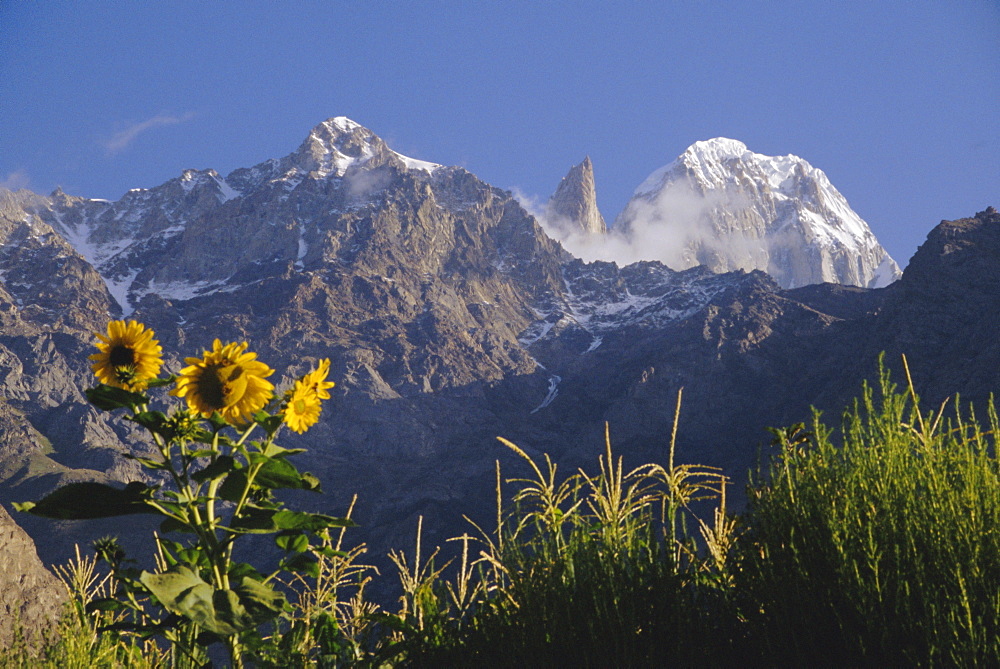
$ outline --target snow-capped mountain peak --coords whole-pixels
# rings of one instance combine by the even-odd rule
[[[376,167],[391,162],[396,162],[398,168],[423,170],[430,173],[441,165],[413,159],[393,151],[375,133],[347,117],[340,116],[329,119],[314,127],[296,154],[303,159],[297,165],[317,178],[325,178],[329,176],[342,177],[352,168]]]
[[[250,168],[237,169],[226,177],[226,181],[235,188],[245,193],[263,188],[268,189],[276,185],[288,191],[293,190],[306,180],[348,179],[354,174],[389,166],[401,171],[419,171],[432,175],[441,165],[411,158],[394,151],[373,131],[344,116],[330,118],[315,126],[297,150],[281,159],[271,159]]]
[[[664,246],[663,239],[669,240],[666,257],[657,258],[677,270],[700,264],[718,272],[759,269],[769,273],[785,288],[815,283],[828,282],[879,288],[899,278],[900,270],[878,242],[867,223],[857,215],[823,172],[795,155],[768,156],[752,152],[742,142],[722,137],[694,143],[674,161],[652,173],[637,189],[614,225],[620,232],[658,249]]]
[[[696,142],[686,150],[682,157],[694,158],[706,162],[719,162],[726,159],[741,157],[749,151],[746,145],[738,140],[722,137],[715,138]]]

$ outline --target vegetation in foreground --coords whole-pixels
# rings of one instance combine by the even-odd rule
[[[547,456],[541,463],[510,442],[500,440],[525,461],[530,476],[505,481],[497,469],[496,525],[486,530],[470,523],[470,532],[425,556],[418,527],[414,553],[392,552],[402,592],[396,612],[383,609],[364,597],[374,572],[361,562],[364,546],[346,549],[350,520],[288,510],[274,496],[282,488],[318,489],[314,478],[298,472],[274,440],[283,424],[300,432],[316,422],[328,383],[323,362],[277,399],[265,380],[270,369],[246,355],[246,344],[217,345],[174,378],[158,379],[148,362],[160,352],[145,332],[125,323],[108,332],[93,366],[102,384],[89,395],[100,408],[123,409],[153,433],[163,459],[142,463],[162,476],[165,484],[106,493],[104,510],[157,512],[166,517],[161,531],[186,534],[187,540],[158,539],[160,550],[152,571],[133,570],[108,540],[96,542],[96,557],[81,557],[57,569],[72,597],[56,636],[39,646],[20,641],[0,656],[0,666],[200,667],[220,657],[233,666],[586,666],[907,665],[988,666],[1000,664],[1000,476],[996,451],[997,413],[987,406],[985,427],[955,402],[924,412],[910,382],[900,391],[883,369],[877,389],[866,386],[836,431],[815,415],[812,424],[774,430],[777,454],[748,484],[748,510],[736,517],[725,510],[727,480],[715,469],[674,463],[674,433],[668,462],[625,470],[608,437],[596,472],[560,473]],[[285,556],[276,571],[266,574],[232,559],[231,546],[247,533],[271,533]],[[146,389],[173,383],[189,407],[170,414],[151,414]],[[24,510],[66,518],[68,493],[59,491]],[[184,439],[177,427],[178,415],[188,420]],[[710,518],[694,512],[714,503]],[[243,372],[258,380],[240,385]]]

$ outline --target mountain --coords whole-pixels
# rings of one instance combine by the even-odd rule
[[[824,283],[786,290],[762,270],[716,273],[701,265],[678,271],[659,263],[586,263],[568,254],[513,197],[463,169],[408,159],[392,151],[371,131],[342,117],[322,122],[290,155],[222,176],[211,170],[188,171],[156,188],[131,191],[114,203],[53,193],[0,192],[0,426],[0,502],[35,499],[62,482],[87,479],[127,481],[143,475],[124,454],[147,455],[150,446],[132,424],[93,411],[80,390],[93,383],[88,364],[95,330],[124,313],[149,325],[163,345],[169,372],[214,340],[245,341],[276,373],[272,379],[281,391],[321,358],[329,358],[335,387],[318,424],[303,435],[282,435],[285,447],[306,449],[298,463],[321,478],[325,495],[295,498],[296,506],[342,515],[354,494],[359,494],[351,540],[368,542],[375,560],[389,548],[410,546],[420,515],[428,546],[466,529],[463,513],[486,524],[493,516],[496,460],[507,479],[527,472],[494,438],[506,436],[532,454],[551,453],[564,472],[594,465],[608,421],[616,451],[632,463],[663,458],[678,389],[684,388],[677,457],[722,468],[740,480],[769,440],[765,427],[807,419],[811,403],[836,415],[875,371],[880,350],[909,355],[918,389],[932,403],[957,390],[978,402],[1000,381],[995,338],[1000,255],[995,248],[998,215],[988,212],[935,228],[899,282],[878,290]],[[66,559],[74,543],[124,529],[127,540],[151,535],[151,528],[129,524],[54,523],[18,513],[16,520],[35,540],[46,563]]]
[[[571,168],[547,203],[545,209],[545,217],[548,223],[564,234],[580,233],[589,234],[603,234],[607,232],[606,223],[597,206],[593,165],[588,155],[583,162]]]
[[[701,264],[717,272],[758,269],[769,273],[784,289],[825,282],[873,288],[884,287],[899,277],[900,269],[875,238],[867,224],[852,209],[822,171],[795,155],[772,157],[750,152],[742,142],[718,138],[693,144],[673,162],[655,171],[637,188],[613,227],[640,248],[662,248],[662,261],[677,270]]]
[[[53,574],[47,570],[38,557],[33,541],[14,521],[4,508],[0,508],[0,561],[0,649],[7,647],[14,638],[16,625],[28,631],[28,638],[34,641],[33,637],[36,632],[47,629],[57,622],[61,612],[61,606],[67,597],[65,588]]]

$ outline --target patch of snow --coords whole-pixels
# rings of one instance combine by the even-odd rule
[[[898,266],[888,254],[885,254],[877,268],[871,281],[868,286],[870,288],[880,288],[888,286],[900,277]]]
[[[294,266],[297,271],[302,271],[304,268],[304,259],[308,250],[308,245],[305,239],[305,225],[299,220],[298,227],[298,243],[297,258]]]
[[[551,375],[549,381],[549,385],[548,392],[542,403],[530,412],[532,415],[540,410],[545,408],[551,404],[554,399],[558,396],[558,386],[561,381],[561,377],[557,375]]]
[[[422,170],[432,174],[443,165],[411,158],[394,151],[393,154],[401,160],[409,170]]]
[[[286,190],[293,190],[301,183],[305,176],[305,174],[298,168],[292,168],[283,175],[273,180],[276,182],[282,182]]]
[[[719,293],[734,282],[733,278],[701,270],[674,272],[666,268],[631,269],[627,266],[621,270],[597,267],[571,277],[564,274],[566,292],[563,298],[540,309],[534,309],[537,319],[522,332],[518,340],[522,346],[528,347],[545,338],[558,336],[561,331],[574,326],[581,328],[591,336],[590,347],[584,352],[590,352],[602,345],[604,334],[635,326],[661,327],[690,316],[702,309]]]
[[[548,335],[555,324],[544,320],[540,320],[527,327],[518,339],[519,343],[524,347],[528,347]]]
[[[242,197],[243,193],[240,191],[233,188],[221,177],[214,175],[212,175],[220,190],[219,198],[220,204],[236,198]]]
[[[351,132],[362,127],[361,125],[349,118],[344,116],[339,116],[329,120],[324,123],[343,132]]]
[[[135,279],[139,271],[137,268],[120,279],[112,279],[108,277],[103,277],[107,286],[109,292],[121,308],[124,316],[128,316],[134,311],[134,307],[130,302],[127,294]]]
[[[135,291],[136,298],[140,298],[149,294],[153,294],[168,300],[177,301],[184,301],[218,291],[224,286],[225,280],[210,281],[206,280],[196,281],[181,281],[161,282],[153,280],[143,289]]]
[[[633,197],[644,196],[657,192],[662,187],[665,175],[674,168],[675,163],[671,163],[654,171],[637,187],[633,193]]]
[[[185,193],[189,193],[193,189],[197,182],[196,177],[199,174],[194,170],[185,170],[180,178],[180,182]]]

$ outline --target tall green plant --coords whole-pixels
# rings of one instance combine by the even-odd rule
[[[111,631],[166,639],[170,645],[172,666],[200,666],[208,662],[207,645],[222,641],[233,666],[243,666],[246,653],[261,643],[258,626],[278,619],[288,608],[284,594],[274,586],[280,574],[317,573],[320,559],[338,554],[323,539],[328,529],[353,524],[347,519],[288,509],[274,494],[281,489],[320,491],[318,479],[297,469],[289,459],[303,450],[282,448],[275,442],[282,425],[301,432],[318,420],[321,400],[329,397],[328,360],[295,382],[283,396],[276,396],[266,377],[274,372],[246,352],[247,344],[215,344],[201,358],[187,358],[188,366],[179,375],[160,378],[160,349],[151,332],[136,322],[113,321],[98,343],[99,352],[93,356],[95,373],[103,383],[86,391],[91,404],[105,412],[124,411],[126,418],[150,432],[159,457],[134,457],[159,483],[133,481],[123,488],[92,482],[68,484],[39,501],[15,505],[20,510],[51,518],[79,519],[150,513],[163,518],[157,538],[157,567],[146,571],[133,567],[114,538],[94,542],[98,555],[109,564],[117,587],[112,595],[88,603],[87,610],[128,613],[109,627]],[[276,569],[268,574],[234,557],[238,541],[253,534],[270,534],[283,555]],[[186,399],[186,406],[163,412],[151,409],[150,389],[175,386],[171,394]]]
[[[899,392],[882,366],[877,392],[865,384],[861,400],[847,413],[839,437],[815,417],[809,431],[802,424],[774,432],[781,451],[763,478],[752,484],[741,555],[740,588],[761,654],[769,661],[845,665],[897,665],[992,666],[1000,664],[1000,470],[996,450],[998,420],[991,401],[987,409],[989,429],[982,429],[972,413],[962,414],[957,397],[951,410],[922,411],[911,381]]]
[[[498,527],[494,533],[480,532],[478,558],[468,557],[469,538],[463,537],[463,555],[453,582],[441,579],[447,568],[424,565],[420,578],[412,578],[415,568],[401,570],[421,597],[410,597],[422,614],[423,631],[403,628],[399,646],[413,666],[644,666],[727,657],[733,635],[731,620],[708,616],[720,610],[730,579],[720,577],[733,539],[734,526],[723,511],[715,524],[703,526],[716,545],[714,554],[685,532],[681,515],[695,519],[689,503],[697,498],[719,495],[721,478],[717,470],[681,465],[645,465],[630,470],[612,452],[609,432],[605,433],[605,452],[594,475],[581,471],[562,478],[550,458],[540,465],[515,443],[499,440],[527,463],[532,475],[506,481],[517,486],[508,509],[503,513],[498,470]],[[457,593],[471,593],[471,601]]]

